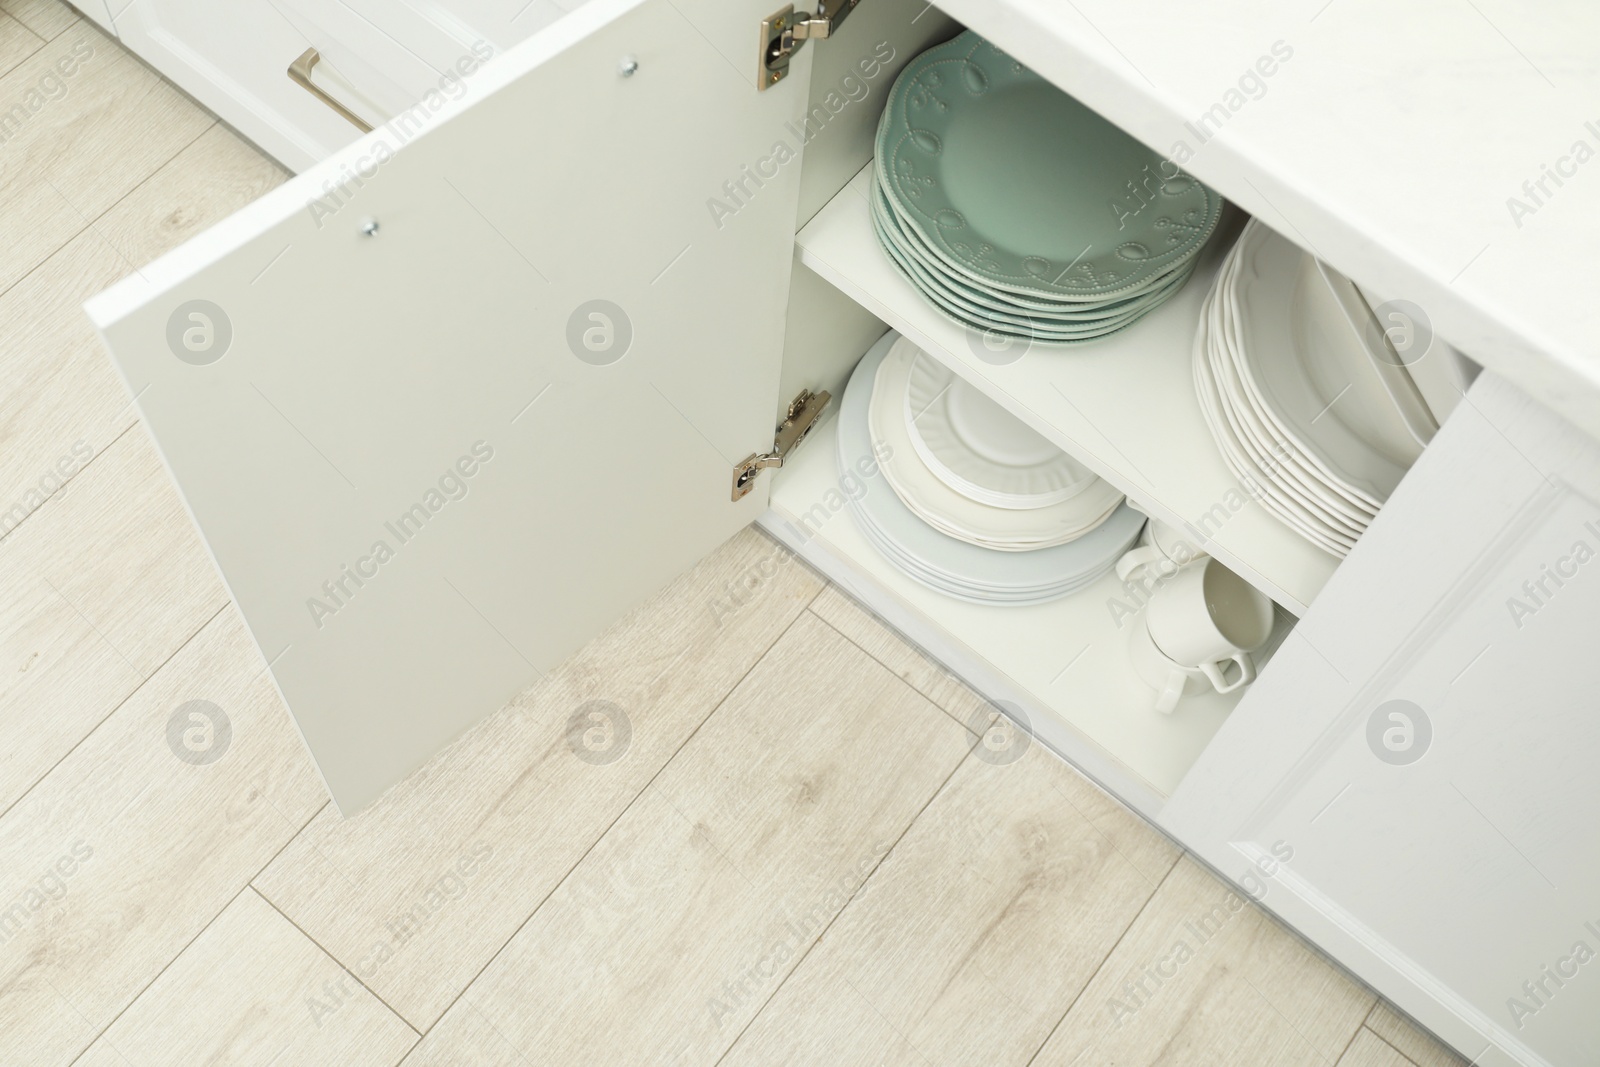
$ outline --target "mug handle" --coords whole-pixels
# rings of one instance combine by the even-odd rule
[[[1137,568],[1143,565],[1156,562],[1167,558],[1163,552],[1152,544],[1135,548],[1127,552],[1116,562],[1115,569],[1119,580],[1127,581],[1130,574]]]
[[[1256,669],[1249,652],[1240,652],[1228,658],[1199,665],[1198,669],[1202,671],[1218,693],[1229,693],[1253,682],[1256,677]],[[1226,681],[1224,665],[1231,662],[1237,664],[1240,669],[1239,677],[1231,683]]]
[[[1157,697],[1154,707],[1156,711],[1165,714],[1171,714],[1175,709],[1184,692],[1187,677],[1182,671],[1174,669],[1168,672],[1164,685]]]

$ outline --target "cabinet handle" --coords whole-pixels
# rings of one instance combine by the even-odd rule
[[[373,126],[368,123],[318,86],[312,80],[312,71],[321,58],[317,49],[313,47],[308,49],[289,65],[287,72],[290,79],[301,86],[364,133],[373,131]]]

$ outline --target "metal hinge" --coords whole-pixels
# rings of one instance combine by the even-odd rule
[[[808,40],[831,37],[860,0],[817,0],[816,12],[796,12],[793,5],[787,5],[762,21],[759,41],[758,89],[763,90],[787,77],[791,58]]]
[[[776,430],[773,451],[762,454],[753,454],[735,466],[733,473],[731,499],[737,502],[753,490],[758,473],[763,469],[780,467],[820,421],[822,415],[831,401],[831,394],[826,391],[814,395],[810,390],[803,390],[788,406],[785,419]]]

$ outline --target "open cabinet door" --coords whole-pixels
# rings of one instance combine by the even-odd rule
[[[1600,466],[1600,445],[1493,374],[1484,373],[1169,802],[1161,820],[1178,837],[1480,1065],[1524,1064],[1557,1067],[1600,1063]]]
[[[730,498],[734,465],[771,447],[799,177],[798,144],[787,125],[803,112],[810,58],[801,54],[788,80],[757,92],[755,38],[771,1],[597,0],[94,300],[88,306],[341,811],[356,810],[757,516],[767,502],[765,484],[737,503]]]

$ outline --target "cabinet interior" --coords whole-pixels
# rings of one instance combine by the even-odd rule
[[[860,355],[888,329],[895,329],[1122,491],[1140,511],[1188,531],[1191,538],[1278,604],[1279,627],[1260,660],[1267,660],[1332,575],[1340,560],[1306,541],[1250,500],[1217,451],[1197,404],[1191,363],[1200,307],[1247,215],[1231,207],[1184,290],[1132,328],[1092,345],[1068,349],[1038,348],[1003,366],[980,358],[962,329],[939,315],[895,272],[876,243],[869,214],[872,133],[895,72],[918,51],[962,31],[959,25],[930,10],[928,26],[914,42],[895,41],[896,63],[855,107],[849,130],[830,141],[825,130],[807,148],[780,403],[801,387],[831,390],[837,398]],[[1125,651],[1140,594],[1109,574],[1089,589],[1038,607],[992,606],[963,602],[925,587],[896,570],[862,535],[847,511],[832,417],[775,476],[766,527],[945,664],[972,681],[1047,743],[1152,816],[1177,786],[1244,693],[1189,695],[1171,716],[1153,711],[1151,691],[1134,675]],[[814,50],[812,100],[820,104],[852,54]],[[857,39],[856,52],[873,47],[869,28]]]

